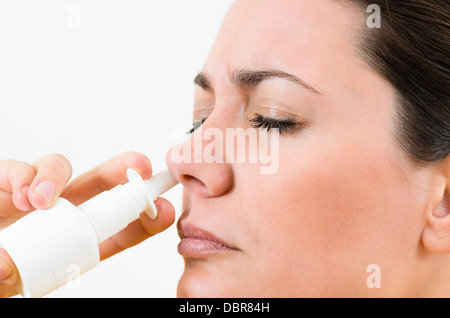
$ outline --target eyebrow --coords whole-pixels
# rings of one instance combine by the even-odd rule
[[[233,73],[231,80],[234,85],[239,87],[246,88],[254,88],[258,86],[262,81],[272,78],[279,78],[287,80],[301,86],[306,89],[316,94],[321,95],[321,93],[310,85],[298,77],[294,75],[278,70],[242,70]],[[194,79],[194,83],[199,86],[203,89],[207,91],[212,89],[211,83],[207,76],[201,71]]]
[[[195,77],[194,82],[194,83],[203,89],[203,90],[208,91],[212,89],[211,84],[207,76],[202,72],[201,72]]]

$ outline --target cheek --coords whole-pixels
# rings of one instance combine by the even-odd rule
[[[280,148],[281,154],[280,170],[276,175],[260,177],[258,188],[260,193],[254,203],[254,211],[259,214],[254,217],[252,227],[260,229],[254,239],[255,257],[266,280],[275,280],[285,279],[287,284],[309,286],[309,291],[317,290],[320,294],[334,293],[339,286],[351,284],[366,290],[367,266],[374,263],[383,267],[387,277],[398,264],[409,259],[408,251],[414,250],[420,235],[417,219],[419,215],[413,193],[408,186],[408,181],[402,161],[391,149],[389,144],[381,142],[369,143],[359,140],[347,141],[309,151],[307,156],[293,146]]]

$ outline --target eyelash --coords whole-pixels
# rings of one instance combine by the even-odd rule
[[[278,129],[279,134],[282,135],[282,134],[294,131],[300,124],[294,119],[279,119],[267,117],[258,114],[250,120],[252,128],[261,128],[265,129],[269,131],[273,129]],[[186,133],[190,135],[193,134],[196,130],[198,128],[205,122],[207,118],[201,119],[201,123],[199,126],[197,122],[193,123],[193,127]]]
[[[272,129],[278,129],[279,134],[282,135],[282,134],[294,131],[300,124],[294,119],[279,119],[267,117],[257,114],[254,118],[250,120],[253,128],[260,128],[267,129],[268,132]]]
[[[194,121],[193,126],[186,134],[191,135],[195,132],[195,130],[201,126],[206,120],[208,118],[202,118],[204,119]],[[202,121],[201,122],[201,123],[198,122]]]

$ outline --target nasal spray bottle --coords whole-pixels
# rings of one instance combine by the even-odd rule
[[[27,215],[0,232],[0,246],[6,250],[17,267],[20,277],[20,285],[19,292],[25,297],[41,297],[63,285],[72,279],[74,265],[80,274],[84,273],[99,264],[99,244],[125,228],[139,217],[144,210],[150,218],[155,219],[158,214],[154,202],[157,197],[173,187],[178,183],[168,170],[163,171],[155,175],[148,180],[143,180],[135,170],[128,169],[127,174],[129,182],[123,185],[119,185],[112,189],[101,193],[77,207],[62,198],[58,199],[52,208],[45,210],[37,210]]]

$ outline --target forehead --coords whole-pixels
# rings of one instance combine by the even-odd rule
[[[331,67],[348,63],[355,57],[354,32],[361,20],[359,11],[339,0],[322,0],[318,1],[304,0],[238,0],[234,4],[227,15],[204,68],[216,73],[220,71],[218,67],[223,68],[225,63],[228,74],[239,68],[274,68],[289,71],[298,71],[314,80],[318,79],[320,74]]]

